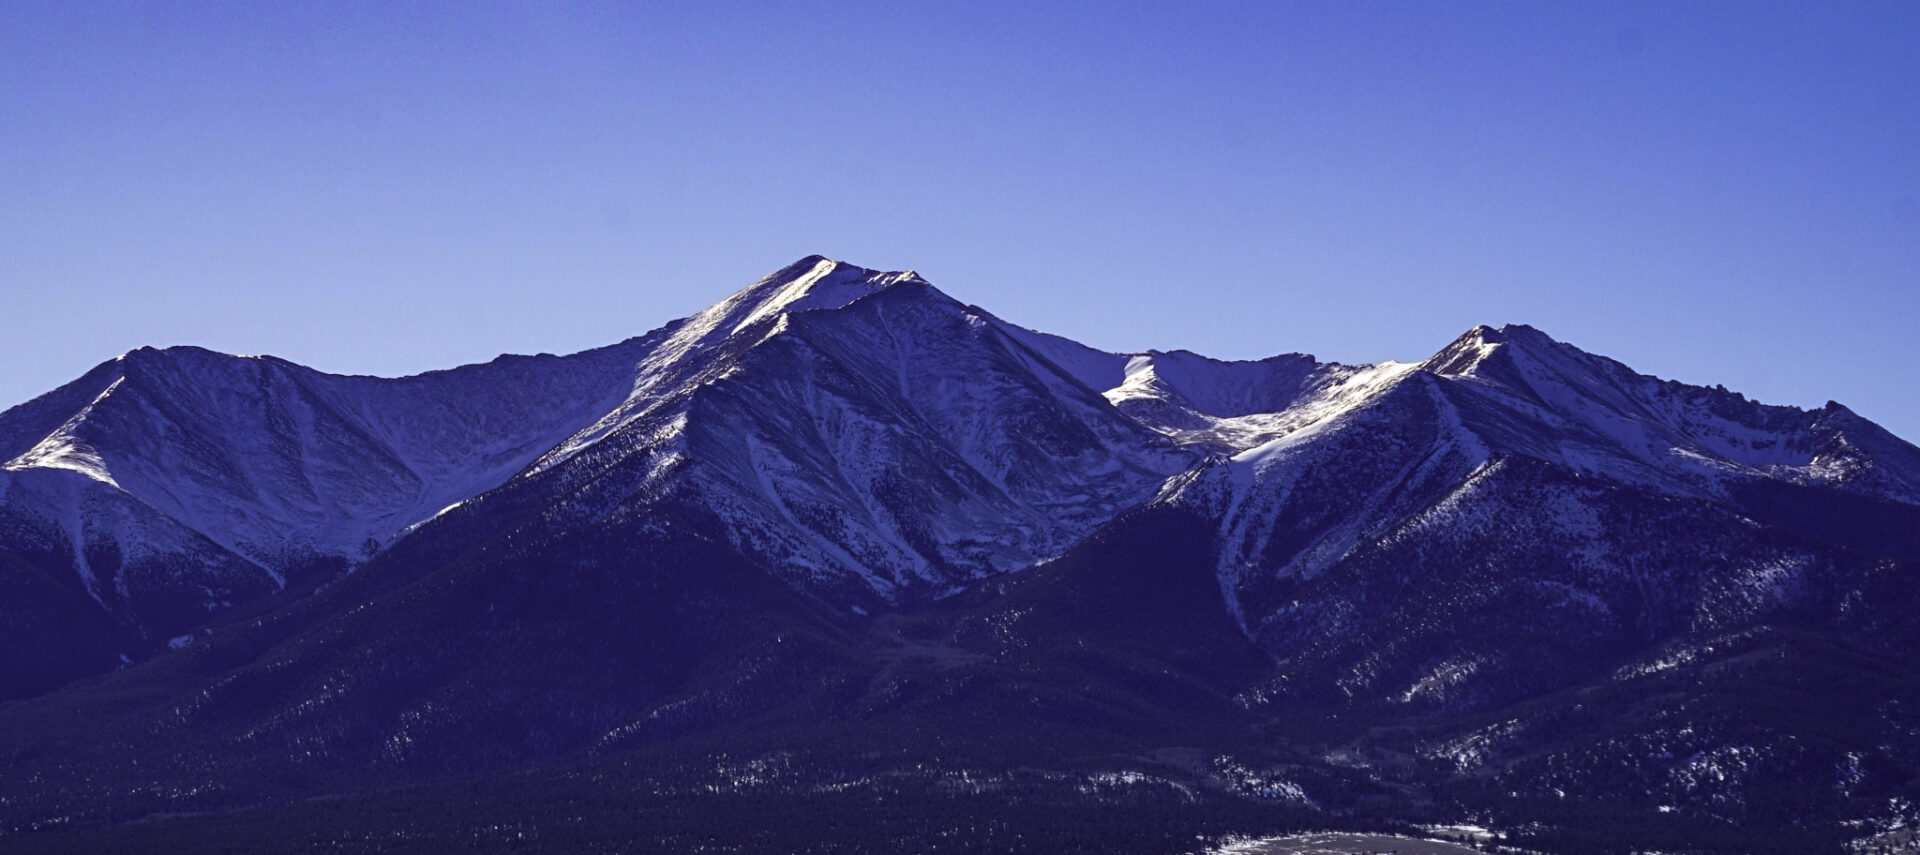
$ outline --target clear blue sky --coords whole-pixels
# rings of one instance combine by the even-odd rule
[[[1837,399],[1913,440],[1920,427],[1920,4],[1247,3],[920,4],[66,3],[0,2],[0,407],[23,401],[135,346],[192,343],[230,352],[272,353],[334,372],[398,374],[487,359],[500,352],[566,352],[620,340],[697,309],[807,253],[922,273],[951,294],[1013,320],[1114,350],[1181,347],[1232,359],[1298,350],[1348,362],[1422,358],[1476,323],[1523,322],[1647,372],[1807,407]]]

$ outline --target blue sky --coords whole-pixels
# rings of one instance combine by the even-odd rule
[[[1920,427],[1920,7],[1913,4],[969,3],[965,4],[41,3],[0,3],[0,407],[28,399],[133,346],[190,343],[230,352],[272,353],[334,372],[403,374],[518,352],[564,352],[614,342],[698,309],[800,256],[816,252],[871,267],[916,269],[954,296],[1016,321],[1114,350],[1181,347],[1233,359],[1297,350],[1348,362],[1422,358],[1474,324],[1523,322],[1647,372],[1807,407],[1835,398],[1913,440]]]

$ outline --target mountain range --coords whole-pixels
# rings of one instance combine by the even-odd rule
[[[1507,845],[1545,852],[1898,850],[1920,818],[1920,450],[1836,403],[1808,411],[1642,375],[1525,326],[1475,327],[1421,362],[1342,366],[1297,353],[1237,363],[1181,351],[1114,354],[1018,326],[947,296],[913,272],[876,272],[813,255],[702,311],[620,344],[568,356],[517,357],[397,379],[331,375],[280,360],[180,348],[133,350],[0,417],[0,841],[24,851],[454,847],[710,851],[1187,851],[1234,833],[1475,825]]]

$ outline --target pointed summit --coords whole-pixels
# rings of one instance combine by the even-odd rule
[[[716,331],[724,335],[736,333],[756,323],[781,314],[842,308],[865,296],[905,282],[924,283],[913,271],[891,272],[877,271],[830,259],[816,254],[800,259],[689,319],[689,326],[703,338]]]
[[[1442,375],[1459,375],[1469,373],[1493,354],[1500,345],[1506,343],[1507,337],[1502,331],[1485,325],[1478,325],[1459,336],[1455,340],[1420,364],[1420,369]]]
[[[1421,369],[1440,375],[1455,375],[1478,374],[1481,366],[1505,348],[1518,347],[1537,353],[1557,351],[1567,346],[1535,328],[1522,324],[1506,324],[1497,328],[1486,325],[1478,325],[1464,333],[1444,348],[1420,364]]]

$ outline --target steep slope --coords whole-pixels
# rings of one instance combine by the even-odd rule
[[[1194,457],[1123,417],[1089,389],[1003,331],[1001,322],[942,294],[911,273],[880,273],[811,256],[680,324],[644,364],[626,402],[534,464],[523,488],[538,494],[544,517],[561,527],[642,525],[661,506],[708,516],[731,543],[795,584],[863,608],[942,595],[971,580],[1019,569],[1065,550],[1099,525],[1150,497],[1166,477],[1192,464]]]
[[[1834,487],[1854,494],[1920,504],[1920,451],[1833,402],[1816,411],[1759,404],[1722,389],[1695,387],[1638,374],[1616,361],[1588,354],[1523,325],[1475,328],[1422,365],[1423,369],[1453,380],[1473,429],[1505,446],[1582,471],[1665,491],[1724,497],[1738,484],[1758,478]]]
[[[278,359],[228,356],[190,347],[137,350],[116,359],[73,385],[89,389],[102,374],[112,380],[51,430],[38,415],[78,391],[72,387],[24,406],[0,423],[10,455],[4,469],[16,479],[45,469],[74,472],[123,493],[264,569],[279,575],[323,556],[356,560],[446,505],[496,485],[612,405],[608,391],[647,348],[647,341],[638,340],[570,357],[505,357],[493,363],[393,380],[325,375]]]
[[[570,357],[505,357],[488,364],[391,380],[328,375],[276,359],[226,356],[195,348],[140,349],[104,364],[75,383],[0,415],[0,546],[17,557],[0,581],[18,595],[7,606],[8,620],[37,625],[52,613],[95,607],[115,626],[110,638],[89,633],[84,667],[0,680],[0,697],[29,692],[58,680],[138,658],[232,607],[319,580],[359,561],[442,508],[496,486],[610,407],[633,365],[652,343],[642,339]],[[19,631],[7,638],[19,660],[69,661],[61,635]]]
[[[1306,395],[1264,419],[1269,433],[1243,435],[1243,441],[1263,439],[1204,469],[1171,480],[1160,501],[1203,509],[1221,523],[1222,581],[1249,615],[1250,629],[1279,605],[1280,591],[1416,524],[1445,525],[1451,499],[1468,495],[1510,458],[1542,463],[1569,477],[1594,479],[1598,489],[1634,491],[1671,500],[1685,499],[1833,542],[1920,543],[1885,531],[1920,504],[1913,487],[1920,475],[1917,450],[1836,404],[1812,412],[1752,403],[1732,393],[1657,380],[1561,343],[1527,327],[1480,327],[1418,365],[1384,365],[1355,370],[1329,394]],[[1552,504],[1523,510],[1528,517],[1557,514],[1570,539],[1607,541],[1611,535],[1575,528],[1595,516],[1591,508],[1560,511]],[[1845,507],[1853,518],[1878,521],[1865,527],[1809,511],[1808,506]]]

